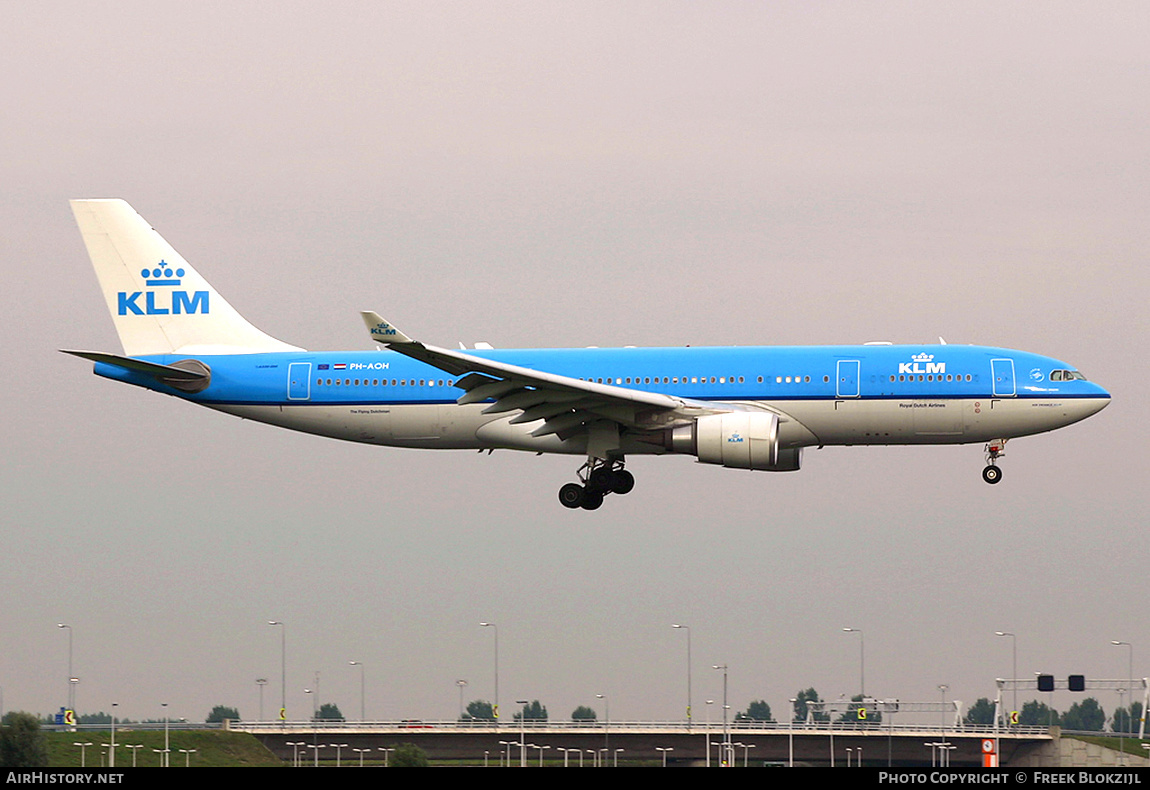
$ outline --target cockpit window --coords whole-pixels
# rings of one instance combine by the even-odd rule
[[[1074,370],[1053,370],[1050,376],[1051,381],[1059,381],[1088,380],[1081,372]]]

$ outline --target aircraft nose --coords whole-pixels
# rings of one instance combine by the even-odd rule
[[[1089,411],[1087,416],[1095,414],[1110,404],[1111,398],[1110,393],[1100,386],[1094,384],[1092,387],[1094,391],[1091,396],[1087,400]]]

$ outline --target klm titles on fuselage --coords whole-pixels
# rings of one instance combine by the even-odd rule
[[[171,290],[166,304],[157,302],[157,291],[117,292],[117,315],[152,315],[209,314],[209,291],[201,291]],[[162,259],[154,269],[143,269],[140,273],[148,287],[172,287],[180,285],[185,272],[182,268],[173,269]],[[142,306],[138,301],[142,295],[144,299]]]
[[[945,362],[933,363],[933,355],[923,353],[912,356],[912,362],[906,363],[899,363],[898,371],[899,375],[911,375],[942,374],[946,374],[946,366]]]

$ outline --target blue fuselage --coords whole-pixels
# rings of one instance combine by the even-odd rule
[[[784,417],[783,445],[965,443],[1040,433],[1083,419],[1107,405],[1110,394],[1059,360],[1009,349],[956,345],[922,346],[865,345],[806,347],[726,347],[474,350],[469,355],[572,378],[636,390],[663,393],[695,404],[726,404],[771,410]],[[507,416],[483,414],[483,404],[455,405],[462,392],[449,374],[396,352],[384,351],[286,352],[194,357],[211,369],[210,385],[198,393],[184,393],[146,375],[97,362],[97,374],[171,394],[212,408],[300,430],[345,439],[400,446],[473,448],[494,447],[570,452],[584,449],[528,440],[525,432],[493,429],[490,424]],[[142,358],[170,365],[189,357],[168,355]],[[629,448],[629,452],[660,452],[648,444]]]

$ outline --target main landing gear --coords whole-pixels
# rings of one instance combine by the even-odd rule
[[[1002,472],[997,465],[997,459],[1005,454],[1004,447],[1007,439],[986,444],[986,454],[987,466],[983,469],[982,476],[985,482],[989,484],[996,484],[1002,480]]]
[[[601,506],[606,495],[612,493],[623,495],[633,490],[635,481],[633,475],[624,469],[622,461],[605,461],[591,457],[578,472],[582,484],[572,483],[565,484],[559,491],[559,500],[566,508],[594,510]]]

